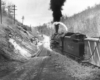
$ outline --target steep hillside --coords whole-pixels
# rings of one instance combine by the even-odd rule
[[[100,36],[100,5],[96,5],[95,7],[89,8],[82,12],[74,15],[74,16],[68,18],[63,20],[63,21],[67,26],[69,29],[69,31],[74,32],[78,32],[83,33],[90,37],[96,37]]]
[[[31,42],[31,39],[34,37],[33,34],[36,35],[37,35],[35,32],[35,34],[31,31],[30,30],[28,26],[23,25],[19,22],[16,20],[16,23],[14,24],[13,18],[10,14],[9,16],[6,11],[3,13],[3,21],[1,25],[0,23],[0,57],[2,57],[2,59],[13,60],[18,60],[23,61],[21,60],[26,60],[32,56],[37,52],[37,46]]]

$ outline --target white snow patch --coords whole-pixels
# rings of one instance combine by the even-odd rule
[[[51,51],[53,50],[50,48],[50,37],[45,35],[43,35],[44,39],[43,42],[43,46],[47,49]]]
[[[15,40],[10,38],[9,41],[14,47],[15,48],[15,52],[20,54],[24,57],[27,58],[31,57],[31,55],[28,50],[23,47],[22,47],[18,44],[17,44]]]

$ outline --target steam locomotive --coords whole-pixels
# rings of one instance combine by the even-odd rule
[[[79,33],[68,32],[68,31],[67,29],[66,33],[62,33],[64,32],[60,33],[58,32],[59,30],[59,25],[58,27],[59,22],[58,25],[56,22],[55,28],[55,32],[52,36],[51,39],[51,43],[50,47],[53,49],[57,49],[60,50],[63,55],[70,56],[71,58],[74,57],[72,58],[79,60],[77,61],[88,62],[95,65],[100,67],[100,40],[99,36],[98,38],[87,38],[86,35]]]

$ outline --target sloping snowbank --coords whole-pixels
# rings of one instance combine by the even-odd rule
[[[36,53],[37,55],[40,50],[39,46],[40,47],[42,44],[43,46],[43,47],[51,51],[53,50],[50,48],[50,37],[45,35],[43,35],[44,39],[43,40],[38,42],[36,46],[38,50],[37,52],[36,50],[36,52],[32,54],[31,48],[32,49],[33,49],[31,45],[32,44],[27,44],[23,42],[22,43],[27,47],[24,47],[19,44],[12,38],[9,39],[9,41],[14,47],[14,52],[19,55],[20,55],[26,59],[32,58],[31,57],[36,55]]]
[[[30,58],[31,56],[30,52],[26,49],[18,44],[17,43],[15,40],[10,38],[9,41],[14,47],[14,51],[16,54],[20,54],[21,55],[25,58]]]

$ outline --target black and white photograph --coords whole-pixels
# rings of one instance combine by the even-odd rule
[[[0,80],[100,80],[100,0],[0,0]]]

